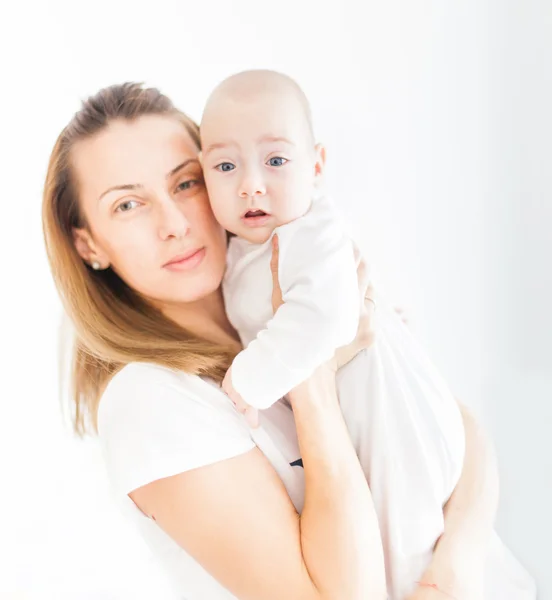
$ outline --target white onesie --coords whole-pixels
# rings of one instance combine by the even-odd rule
[[[465,437],[461,415],[457,403],[439,373],[394,310],[378,297],[375,314],[375,342],[339,371],[337,381],[339,401],[352,441],[369,484],[378,517],[384,549],[389,600],[404,600],[413,590],[431,560],[433,547],[444,529],[443,507],[458,482],[463,464]],[[317,365],[331,356],[336,348],[349,342],[356,333],[360,306],[356,270],[351,241],[328,200],[318,197],[306,215],[289,224],[276,228],[279,240],[279,280],[285,302],[273,317],[271,305],[272,281],[270,267],[272,251],[270,240],[259,246],[235,237],[230,241],[227,270],[223,286],[227,312],[246,349],[236,357],[232,370],[233,386],[251,406],[267,407],[308,376]],[[495,534],[488,555],[486,578],[486,596],[493,600],[534,600],[536,594],[533,581]],[[264,429],[279,403],[261,415],[261,429],[250,431],[260,447],[264,441]],[[286,486],[299,511],[301,503],[296,501],[295,487],[287,482]],[[302,465],[300,458],[292,466]]]
[[[228,317],[238,332],[245,349],[235,359],[232,366],[232,385],[248,405],[263,409],[269,407],[309,376],[315,368],[330,358],[338,347],[346,345],[354,339],[358,326],[360,305],[357,277],[352,243],[341,225],[339,217],[326,198],[316,198],[306,215],[274,230],[279,242],[279,280],[284,302],[274,317],[271,305],[272,280],[269,268],[272,250],[270,240],[261,245],[251,243],[239,238],[230,239],[227,260],[227,269],[223,285]]]
[[[395,312],[378,297],[375,315],[376,342],[340,371],[340,404],[355,448],[371,488],[383,538],[389,597],[394,600],[404,598],[429,564],[434,545],[443,530],[443,507],[458,481],[463,463],[465,438],[461,416],[455,400],[437,371]],[[239,334],[245,348],[235,359],[232,369],[232,385],[248,404],[261,408],[269,406],[310,375],[314,368],[330,357],[338,347],[352,340],[357,330],[360,304],[355,263],[351,240],[328,199],[317,197],[307,215],[274,230],[279,240],[279,277],[284,303],[273,317],[271,305],[272,282],[270,267],[272,248],[270,240],[260,246],[237,238],[231,239],[223,288],[228,316]]]

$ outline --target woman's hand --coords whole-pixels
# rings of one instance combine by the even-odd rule
[[[230,367],[225,376],[221,385],[223,390],[235,406],[236,410],[245,416],[247,422],[250,427],[255,428],[259,427],[259,414],[258,409],[247,404],[240,395],[234,388],[232,382],[232,367]]]
[[[357,274],[361,309],[358,329],[355,339],[348,345],[338,349],[330,363],[331,368],[336,370],[345,365],[362,350],[370,346],[374,340],[373,318],[375,307],[373,297],[375,292],[369,282],[369,275],[367,266],[356,246],[354,250],[357,264]],[[272,247],[271,270],[273,283],[272,300],[272,307],[274,314],[283,303],[283,299],[278,276],[279,253],[278,238],[275,234],[272,239]]]
[[[483,584],[474,586],[470,589],[470,585],[449,585],[449,592],[443,587],[439,587],[435,584],[419,584],[416,588],[405,600],[484,600],[483,589]]]
[[[361,306],[359,324],[356,337],[351,343],[337,350],[334,358],[336,370],[346,364],[356,356],[361,351],[372,345],[375,335],[373,324],[374,324],[374,313],[375,309],[374,292],[373,286],[369,283],[369,275],[368,268],[366,263],[360,254],[359,250],[355,247],[354,249],[357,266],[357,273],[359,293],[359,298]]]
[[[273,285],[271,301],[272,299],[272,306],[273,312],[274,314],[283,303],[282,291],[279,282],[278,272],[279,258],[279,245],[278,236],[275,234],[272,239],[272,254],[270,264]]]
[[[406,600],[446,600],[447,598],[450,600],[456,600],[456,597],[449,594],[445,592],[431,586],[418,586],[414,592],[408,596]],[[479,600],[474,597],[473,600]]]
[[[466,448],[462,472],[459,480],[450,498],[444,508],[444,531],[435,547],[431,562],[422,577],[423,581],[437,584],[442,592],[426,587],[416,589],[406,600],[436,600],[440,597],[444,600],[448,597],[457,600],[483,600],[484,596],[485,564],[498,502],[498,472],[495,453],[491,442],[486,433],[466,407],[459,403],[464,425],[466,440]]]

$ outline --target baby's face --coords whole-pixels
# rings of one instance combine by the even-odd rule
[[[310,206],[316,181],[321,169],[320,155],[314,145],[305,114],[299,102],[288,95],[262,94],[253,100],[236,100],[228,97],[217,99],[206,111],[201,127],[203,169],[212,209],[218,221],[229,231],[253,243],[264,243],[270,236],[275,227],[292,221],[306,213]]]

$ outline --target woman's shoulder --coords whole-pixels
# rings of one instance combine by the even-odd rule
[[[176,383],[178,381],[182,382],[183,378],[193,378],[197,376],[179,372],[157,364],[133,362],[128,364],[119,370],[111,379],[105,390],[104,395],[121,387],[135,386],[138,384],[153,382],[160,384]]]
[[[98,419],[101,423],[103,415],[117,405],[132,402],[136,403],[136,398],[147,397],[159,393],[168,387],[176,386],[181,389],[181,393],[185,393],[186,387],[185,379],[177,372],[163,366],[147,363],[129,363],[114,374],[108,383],[100,399],[98,410]]]
[[[105,405],[107,400],[112,401],[119,398],[127,398],[133,394],[143,395],[158,391],[170,389],[185,395],[201,393],[221,393],[219,386],[212,382],[195,374],[191,374],[152,363],[142,363],[134,362],[126,365],[113,376],[107,385],[102,396],[100,406]]]
[[[151,481],[234,456],[254,446],[245,423],[218,386],[198,376],[151,364],[132,363],[120,370],[109,383],[101,399],[98,412],[98,431],[110,477],[116,488],[125,493]]]
[[[98,428],[101,435],[106,425],[120,419],[123,415],[127,422],[137,419],[152,418],[159,415],[165,420],[172,418],[189,421],[193,416],[196,420],[203,415],[210,415],[214,422],[221,420],[235,420],[235,412],[229,400],[216,383],[196,375],[150,363],[129,363],[113,376],[101,397],[98,409]]]

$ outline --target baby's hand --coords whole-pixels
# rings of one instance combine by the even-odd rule
[[[240,413],[245,415],[246,420],[249,426],[256,429],[259,426],[258,411],[257,409],[245,403],[245,402],[237,391],[233,388],[231,375],[232,367],[230,367],[225,376],[222,383],[222,389],[228,396]]]

